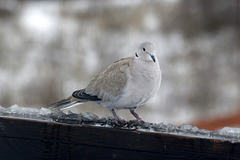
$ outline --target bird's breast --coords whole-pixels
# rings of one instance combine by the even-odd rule
[[[160,86],[161,80],[161,72],[159,66],[155,65],[149,65],[149,67],[145,67],[137,66],[135,66],[140,68],[136,69],[135,70],[135,71],[132,75],[128,81],[128,83],[125,91],[129,97],[127,97],[133,100],[136,105],[140,105],[144,103],[150,99],[151,97],[155,95],[158,90]]]

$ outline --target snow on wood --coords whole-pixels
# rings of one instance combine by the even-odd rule
[[[0,107],[0,155],[5,159],[34,159],[38,158],[43,159],[80,159],[78,157],[90,159],[151,159],[162,158],[187,159],[191,158],[198,159],[206,158],[219,159],[240,158],[240,128],[234,128],[226,127],[218,131],[211,131],[200,129],[194,126],[188,125],[183,125],[179,127],[170,124],[166,125],[162,123],[157,124],[145,122],[146,123],[140,123],[136,121],[130,121],[126,124],[121,125],[117,125],[112,118],[100,118],[92,113],[80,114],[76,114],[69,112],[67,115],[60,111],[52,113],[49,109],[45,108],[40,109],[21,107],[16,105],[8,108]]]

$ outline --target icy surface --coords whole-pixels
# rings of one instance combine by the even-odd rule
[[[46,108],[37,109],[37,108],[21,107],[18,106],[18,105],[14,105],[8,108],[5,108],[0,106],[0,110],[3,114],[4,112],[6,113],[21,114],[35,115],[39,114],[42,115],[46,115],[51,113],[51,110],[50,110]]]
[[[233,143],[240,143],[240,128],[236,128],[226,127],[221,129],[217,131],[210,131],[203,129],[199,129],[195,126],[189,125],[175,126],[171,124],[157,123],[159,124],[146,122],[142,123],[135,120],[131,120],[125,124],[116,124],[112,117],[104,117],[100,118],[96,115],[88,112],[84,114],[81,113],[77,114],[73,113],[70,111],[66,114],[59,110],[52,111],[48,108],[44,108],[36,109],[38,108],[20,107],[17,104],[7,108],[0,106],[0,117],[6,117],[26,119],[35,120],[42,120],[54,122],[58,123],[77,124],[82,124],[95,126],[100,127],[108,127],[121,129],[136,130],[146,132],[166,133],[171,134],[182,136],[196,137],[203,138],[214,139],[225,140],[229,141]]]
[[[239,139],[240,142],[240,128],[233,128],[229,127],[226,127],[222,128],[222,129],[218,131],[219,135],[222,135],[230,137],[235,137]]]
[[[46,119],[50,120],[50,118],[48,118],[52,111],[46,108],[39,108],[41,109],[36,108],[24,107],[19,107],[18,105],[14,105],[12,106],[7,108],[0,106],[0,116],[16,117],[25,118],[40,119],[44,120]]]

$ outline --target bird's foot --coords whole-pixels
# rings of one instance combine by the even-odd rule
[[[144,121],[140,118],[136,120],[141,123],[145,123],[145,121]]]
[[[117,119],[115,116],[115,120],[116,124],[121,125],[127,124],[128,122],[129,121],[125,121],[125,120],[118,117]]]
[[[144,123],[144,122],[134,110],[135,109],[130,109],[130,113],[136,118],[138,122],[143,123]]]
[[[125,120],[120,118],[116,113],[114,109],[109,109],[112,113],[114,117],[116,124],[120,125],[125,124],[127,124],[127,120],[126,122]]]

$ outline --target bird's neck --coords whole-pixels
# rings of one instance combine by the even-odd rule
[[[133,70],[137,71],[138,72],[134,72],[134,73],[136,77],[141,76],[148,76],[153,77],[151,76],[156,75],[156,73],[160,73],[160,68],[157,58],[155,62],[151,61],[145,61],[140,59],[136,59],[136,57],[134,61],[135,65],[133,65]]]

